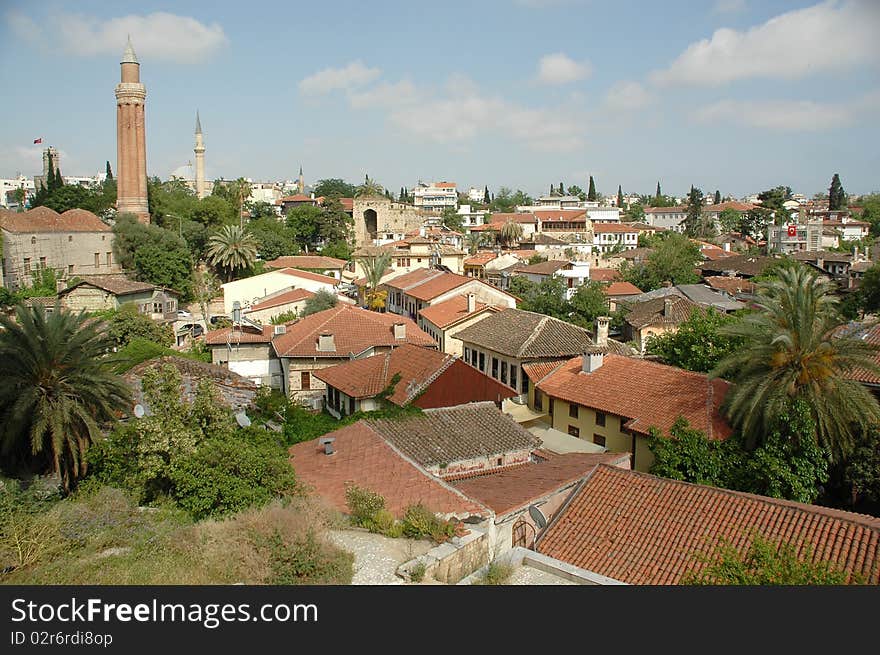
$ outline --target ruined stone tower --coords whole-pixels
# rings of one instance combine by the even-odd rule
[[[121,63],[121,80],[115,90],[117,102],[117,214],[130,213],[135,214],[141,223],[149,223],[149,210],[148,206],[145,137],[145,106],[146,90],[144,85],[140,83],[139,64],[129,37]]]

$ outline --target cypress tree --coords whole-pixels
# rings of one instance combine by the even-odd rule
[[[658,180],[657,184],[655,197],[658,199],[661,197],[661,188],[660,183]]]
[[[829,190],[829,210],[839,210],[844,208],[846,195],[841,183],[838,173],[834,173]]]
[[[622,190],[622,186],[620,184],[618,188],[617,199],[617,204],[618,208],[622,208],[624,203],[623,200]]]
[[[559,185],[559,194],[560,196],[564,196],[565,194],[564,186],[562,182],[560,182]]]
[[[550,188],[550,192],[549,192],[551,196],[555,195],[555,188],[551,182]]]
[[[714,204],[716,204],[716,205],[721,203],[721,195],[719,190],[716,190],[714,198]]]
[[[484,202],[485,204],[489,204],[491,200],[490,199],[490,193],[488,189],[488,186],[486,184],[484,191]]]
[[[51,193],[55,190],[56,186],[56,181],[54,165],[53,158],[51,152],[47,153],[48,165],[48,169],[45,184],[47,191]]]
[[[590,201],[595,201],[597,197],[596,192],[594,180],[592,174],[589,178],[589,182],[587,199]]]
[[[106,163],[106,179],[109,181],[113,179],[113,176],[109,160],[107,160]]]

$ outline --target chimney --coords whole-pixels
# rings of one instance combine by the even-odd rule
[[[858,259],[859,255],[859,247],[854,245],[853,250],[853,261],[859,260]]]
[[[589,374],[597,370],[603,365],[605,348],[596,348],[585,352],[582,356],[582,372]]]
[[[332,333],[323,333],[319,334],[317,350],[320,352],[333,352],[336,350],[335,346],[334,337]]]
[[[325,437],[320,439],[320,445],[322,445],[324,449],[324,454],[329,456],[330,455],[335,454],[336,451],[334,450],[333,443],[336,439],[332,437]]]
[[[406,324],[402,322],[398,322],[393,325],[393,332],[395,340],[402,340],[406,339]]]
[[[234,301],[232,307],[232,320],[234,325],[240,325],[241,321],[241,305],[239,301]]]
[[[608,336],[610,320],[610,317],[606,316],[597,317],[597,325],[595,342],[597,346],[606,347],[608,342]]]
[[[467,310],[468,314],[473,313],[476,308],[476,301],[474,293],[467,293]]]
[[[663,317],[671,317],[672,314],[672,310],[674,302],[674,298],[668,296],[664,298],[664,302]]]

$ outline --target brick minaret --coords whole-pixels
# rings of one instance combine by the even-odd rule
[[[117,101],[117,214],[134,213],[142,223],[149,223],[149,210],[148,206],[145,137],[145,104],[146,90],[139,77],[139,64],[129,38],[121,63],[121,81],[116,87],[115,93]]]
[[[197,196],[200,200],[206,196],[205,168],[204,167],[204,155],[205,149],[199,115],[197,110],[197,116],[195,132],[195,145],[194,149],[195,157],[195,183]]]

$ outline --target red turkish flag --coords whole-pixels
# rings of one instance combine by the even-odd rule
[[[790,224],[787,228],[787,233],[789,237],[796,237],[797,235],[797,226],[792,224]]]

